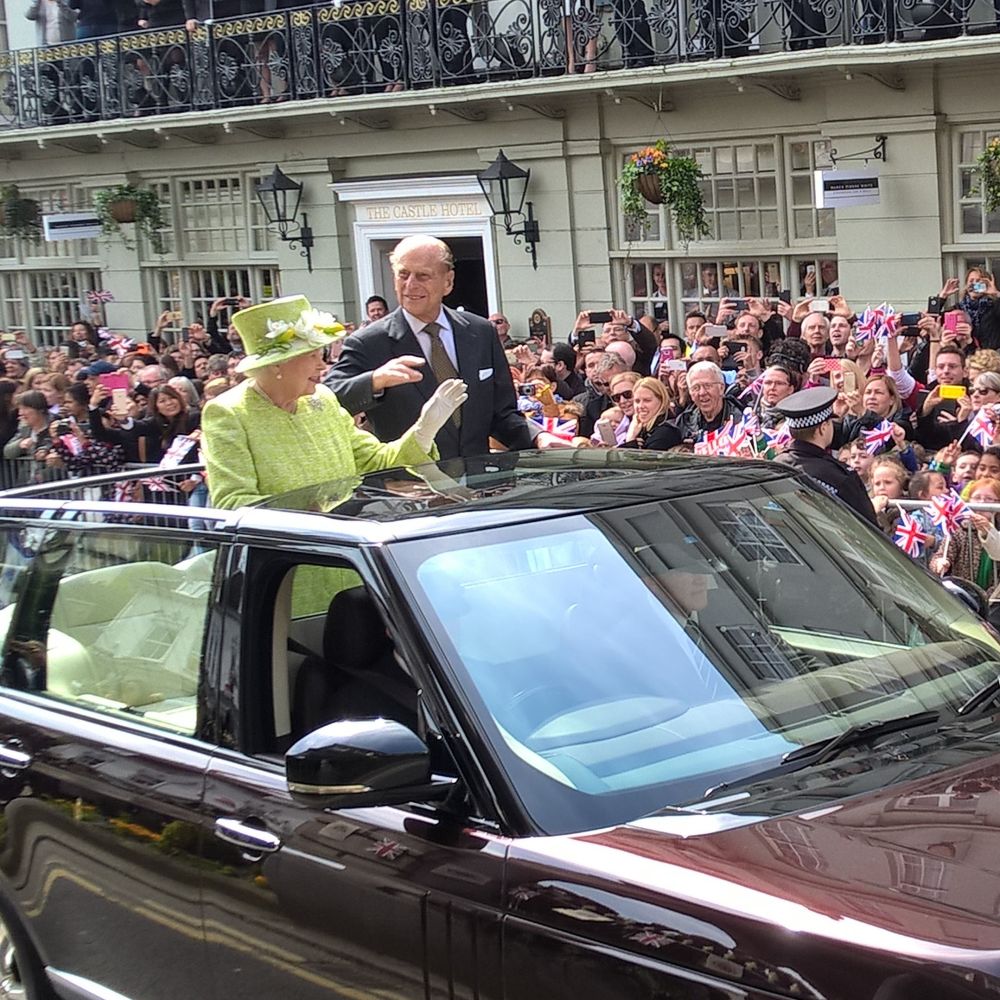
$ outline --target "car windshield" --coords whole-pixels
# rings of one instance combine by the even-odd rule
[[[394,558],[440,645],[440,651],[531,817],[546,832],[566,832],[626,821],[659,809],[698,801],[710,787],[777,765],[789,750],[831,738],[854,726],[933,710],[950,714],[1000,671],[1000,646],[977,619],[905,555],[826,496],[790,480],[670,500],[395,546]]]

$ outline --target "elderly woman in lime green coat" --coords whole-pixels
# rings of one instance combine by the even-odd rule
[[[415,424],[398,440],[385,443],[357,427],[331,391],[320,383],[326,368],[322,351],[345,331],[330,315],[312,310],[305,297],[289,297],[240,311],[232,319],[249,353],[237,368],[249,378],[207,404],[202,415],[202,448],[212,506],[229,509],[255,504],[269,497],[336,480],[352,480],[368,471],[425,463],[437,458],[434,436],[466,398],[465,384],[458,379],[444,380],[424,406]],[[292,598],[293,617],[322,613],[335,593],[361,583],[355,572],[331,567],[304,566],[296,573]],[[317,497],[300,506],[321,510],[333,504]],[[346,484],[338,491],[345,500],[352,487]]]
[[[397,441],[383,442],[355,426],[353,419],[321,381],[324,372],[323,349],[345,332],[329,315],[312,310],[305,297],[288,297],[236,312],[232,319],[249,353],[237,368],[250,377],[207,404],[202,417],[202,447],[212,505],[223,509],[255,504],[271,496],[338,479],[348,479],[375,470],[426,463],[437,457],[433,437],[466,398],[464,383],[457,379],[444,381],[424,407],[416,423]]]

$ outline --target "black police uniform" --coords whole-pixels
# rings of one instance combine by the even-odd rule
[[[859,514],[877,526],[876,515],[864,485],[857,473],[841,463],[824,450],[809,442],[793,440],[788,449],[776,458],[777,462],[789,465],[807,474],[833,495],[838,497]]]
[[[793,439],[787,451],[777,457],[776,461],[790,466],[808,475],[830,494],[839,498],[873,525],[878,527],[876,516],[866,490],[859,476],[823,449],[812,443]],[[837,396],[837,391],[829,387],[815,387],[794,393],[783,400],[774,408],[787,417],[790,429],[817,427],[831,419],[833,403]]]

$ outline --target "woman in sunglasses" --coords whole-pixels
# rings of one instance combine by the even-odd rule
[[[634,385],[642,378],[639,373],[632,371],[617,373],[610,379],[609,394],[613,406],[601,414],[601,419],[610,420],[617,445],[621,446],[625,441],[634,411],[633,400]],[[596,430],[590,441],[599,446],[605,443]]]

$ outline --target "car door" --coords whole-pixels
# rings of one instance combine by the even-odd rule
[[[379,586],[357,555],[333,552],[325,567],[315,559],[316,546],[299,555],[291,543],[277,551],[259,548],[246,553],[246,575],[239,588],[242,641],[228,688],[238,693],[233,719],[224,727],[233,737],[212,756],[206,782],[206,856],[230,867],[233,878],[207,888],[205,915],[217,996],[264,1000],[283,995],[308,1000],[328,996],[500,997],[500,896],[506,843],[485,824],[428,804],[332,810],[293,798],[286,783],[281,752],[293,739],[285,700],[294,685],[288,663],[308,654],[310,645],[328,648],[337,637],[309,631],[312,615],[301,612],[299,597],[289,595],[289,581],[296,572],[318,599],[312,611],[326,609],[332,592],[316,588],[317,577],[337,587],[362,581],[377,596]],[[329,624],[332,612],[318,615]],[[351,568],[360,575],[347,580]]]
[[[4,563],[0,577],[0,634],[6,635],[0,679],[0,797],[3,807],[0,895],[33,940],[51,980],[66,995],[100,995],[165,1000],[202,994],[205,951],[201,917],[202,868],[199,837],[203,782],[212,747],[205,734],[211,717],[204,696],[205,648],[211,648],[219,627],[211,611],[214,574],[223,555],[218,539],[152,535],[139,525],[107,527],[59,522],[27,524],[8,518],[1,525]]]

